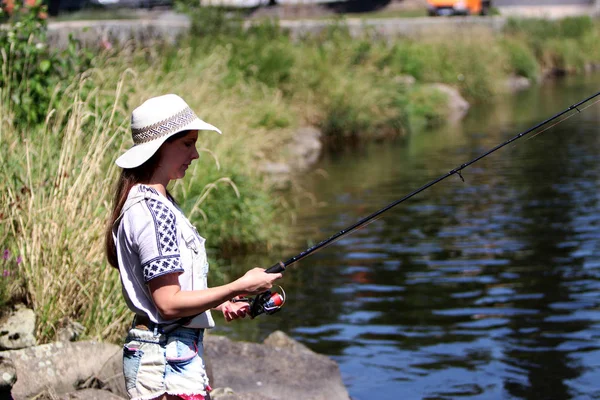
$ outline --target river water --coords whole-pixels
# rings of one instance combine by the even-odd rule
[[[463,170],[464,184],[456,174],[385,213],[382,218],[289,268],[282,282],[289,299],[281,313],[252,320],[251,329],[233,333],[241,339],[258,340],[277,328],[318,352],[332,357],[339,364],[342,377],[353,399],[587,399],[600,397],[600,106],[596,104],[538,135],[528,135]],[[599,90],[600,76],[562,79],[473,108],[463,123],[413,135],[396,143],[372,144],[325,157],[314,172],[299,182],[308,195],[298,208],[294,229],[298,244],[296,253],[278,256],[261,265],[269,266],[280,257],[285,260],[379,209]]]

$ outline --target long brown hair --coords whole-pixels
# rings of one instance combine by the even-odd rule
[[[137,184],[149,182],[155,170],[159,167],[160,156],[162,145],[155,154],[143,164],[135,168],[127,169],[122,169],[121,174],[116,184],[116,188],[113,203],[113,209],[106,228],[105,235],[105,250],[108,261],[110,265],[118,269],[118,262],[116,245],[113,236],[113,227],[123,208],[131,188]],[[168,138],[165,142],[172,142],[187,135],[190,132],[186,130],[178,133]],[[167,196],[174,202],[172,195],[167,191]]]

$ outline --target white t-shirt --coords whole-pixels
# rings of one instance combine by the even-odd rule
[[[130,191],[121,213],[121,217],[116,221],[113,230],[123,291],[128,307],[138,315],[147,315],[151,321],[159,324],[174,322],[173,320],[164,320],[154,304],[147,283],[156,277],[172,273],[177,274],[181,290],[201,290],[207,288],[208,263],[204,244],[205,240],[199,235],[194,227],[175,204],[151,187],[143,185],[135,185]],[[209,310],[194,318],[188,326],[196,328],[211,328],[215,325]]]

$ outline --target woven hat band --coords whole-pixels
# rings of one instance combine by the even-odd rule
[[[166,119],[148,126],[140,128],[132,128],[132,138],[135,145],[145,143],[179,131],[184,127],[197,118],[194,112],[188,107]]]

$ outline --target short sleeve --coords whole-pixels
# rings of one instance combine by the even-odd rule
[[[161,201],[151,198],[141,202],[142,207],[147,209],[145,214],[150,216],[150,218],[144,218],[135,222],[137,234],[136,239],[141,266],[146,283],[159,276],[171,273],[179,273],[184,272],[181,261],[178,239],[178,232],[175,214],[168,206]]]

